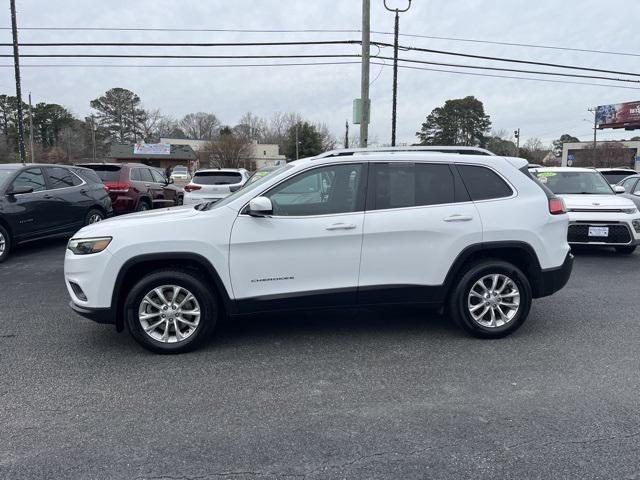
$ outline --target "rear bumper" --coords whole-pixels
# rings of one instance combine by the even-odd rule
[[[84,307],[77,305],[72,301],[70,301],[69,305],[77,314],[93,321],[100,324],[115,324],[116,322],[115,316],[111,308],[90,308]]]
[[[555,268],[545,269],[541,271],[539,281],[537,286],[534,290],[534,297],[537,298],[548,296],[562,289],[567,283],[571,275],[573,266],[574,256],[569,252],[561,266]]]

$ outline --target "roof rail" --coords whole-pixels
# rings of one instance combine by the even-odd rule
[[[313,157],[317,159],[330,157],[347,156],[351,156],[361,154],[384,153],[400,153],[423,152],[450,153],[472,155],[477,155],[496,156],[493,152],[479,147],[463,146],[410,146],[408,147],[381,147],[365,148],[339,149],[328,151]]]

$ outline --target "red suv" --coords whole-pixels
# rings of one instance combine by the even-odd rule
[[[182,205],[184,196],[184,190],[174,185],[172,179],[167,179],[163,171],[143,164],[129,163],[86,163],[78,165],[94,170],[101,179],[109,193],[115,215],[158,208]]]

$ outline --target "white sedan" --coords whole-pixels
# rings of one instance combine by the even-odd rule
[[[247,169],[203,169],[196,172],[191,180],[191,182],[184,187],[185,191],[184,202],[185,205],[194,205],[209,202],[214,202],[223,198],[240,189],[246,182],[249,177]]]

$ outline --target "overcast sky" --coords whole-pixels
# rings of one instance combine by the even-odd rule
[[[235,124],[246,111],[269,118],[274,112],[296,111],[312,121],[325,122],[339,139],[344,135],[344,122],[352,116],[352,100],[360,95],[360,65],[217,68],[146,68],[142,65],[173,64],[177,65],[231,63],[221,60],[22,59],[23,92],[31,91],[34,102],[62,103],[80,118],[90,113],[89,101],[115,86],[131,89],[141,97],[145,108],[158,108],[177,119],[190,111],[214,112],[224,124]],[[411,9],[401,17],[401,33],[627,52],[640,55],[640,0],[623,0],[414,0]],[[17,0],[19,27],[126,27],[240,29],[361,29],[361,0],[199,0],[93,0]],[[474,95],[483,102],[496,130],[521,128],[523,139],[535,136],[548,142],[567,132],[585,140],[591,138],[591,115],[586,109],[595,105],[640,100],[640,90],[495,78],[430,71],[401,69],[399,79],[398,142],[416,142],[415,134],[428,113],[448,99]],[[326,40],[360,39],[357,33],[308,33],[132,32],[32,31],[20,31],[20,41],[111,41],[184,42]],[[454,41],[403,37],[401,44],[469,53],[640,72],[640,57],[492,45]],[[370,140],[385,143],[390,142],[392,68],[371,65],[372,118]],[[231,48],[227,49],[135,49],[142,53],[217,53],[221,54],[344,53],[360,53],[357,46]],[[382,0],[372,0],[372,31],[392,31],[394,15],[384,10]],[[403,51],[401,57],[454,63],[489,64],[480,60]],[[27,68],[31,64],[130,64],[137,68]],[[0,68],[0,88],[4,93],[15,94],[12,68]],[[616,131],[599,134],[601,138],[628,138],[639,132]],[[0,26],[10,27],[9,2],[5,2]],[[11,42],[11,30],[1,30],[3,42]],[[235,63],[277,62],[286,60],[243,60]],[[392,42],[392,36],[372,35],[372,39]],[[388,0],[390,5],[404,7],[407,0]],[[383,49],[381,55],[392,56],[392,49]],[[606,83],[598,80],[573,80],[577,82]],[[41,51],[24,47],[21,53]],[[63,50],[68,53],[80,51],[77,47]],[[4,58],[2,64],[11,65],[11,58]],[[509,64],[490,62],[501,67]]]

